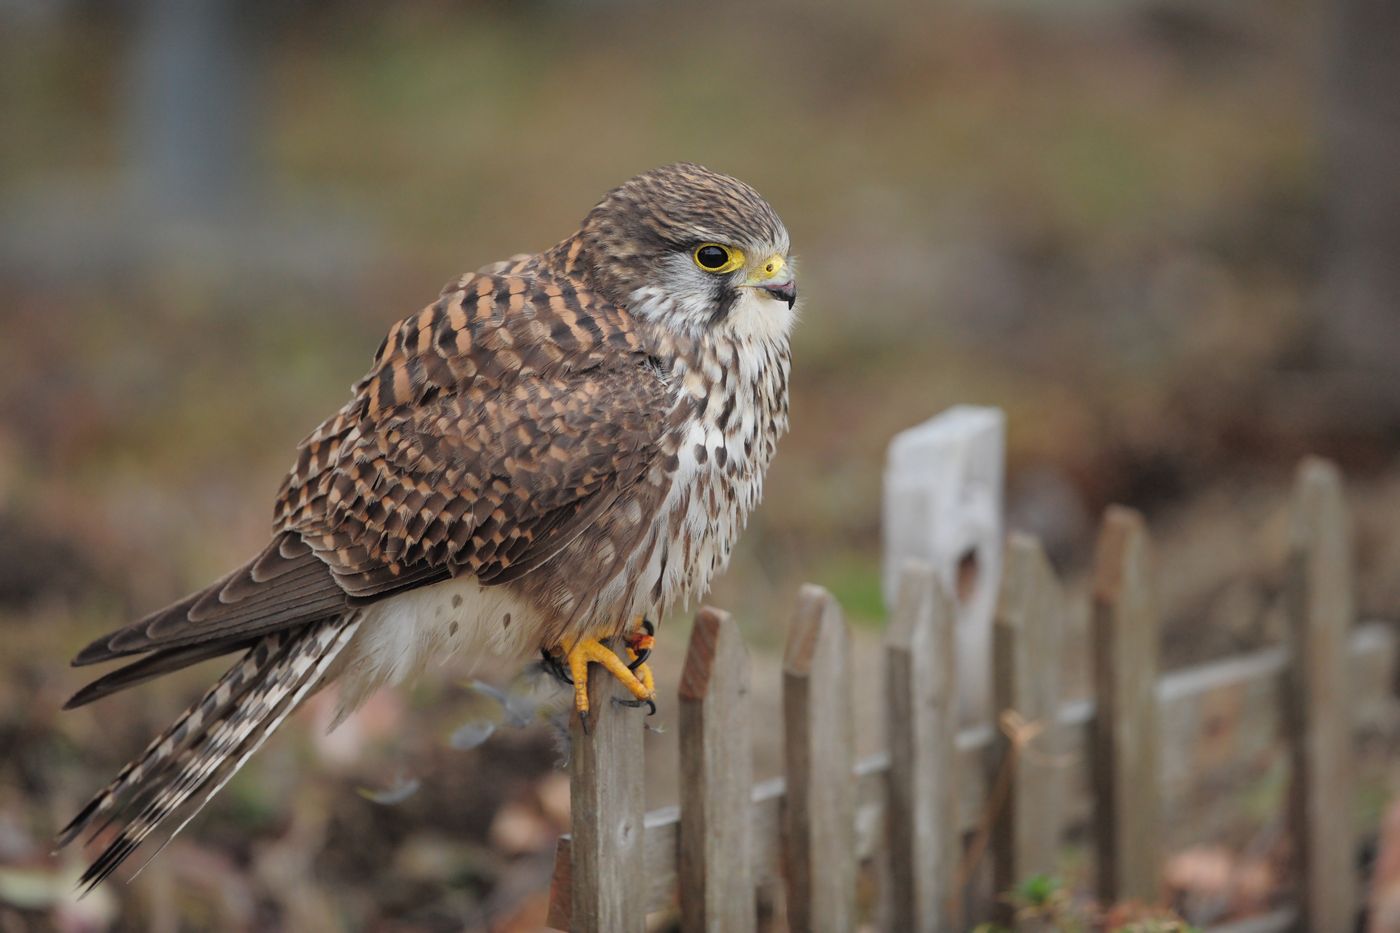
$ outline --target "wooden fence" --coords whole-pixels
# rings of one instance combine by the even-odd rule
[[[594,671],[590,679],[596,726],[589,736],[572,727],[573,833],[558,842],[549,921],[554,928],[594,931],[644,930],[648,913],[678,909],[684,931],[753,931],[758,923],[757,892],[782,884],[790,929],[845,931],[858,927],[857,870],[867,859],[877,866],[878,887],[867,922],[892,930],[960,930],[987,916],[967,916],[965,834],[980,827],[996,890],[1052,868],[1066,826],[1086,818],[1069,801],[1070,780],[1087,772],[1100,901],[1161,900],[1162,782],[1211,779],[1208,768],[1177,774],[1212,727],[1211,711],[1230,706],[1247,723],[1276,724],[1291,748],[1291,822],[1297,866],[1296,903],[1235,929],[1347,931],[1357,913],[1360,889],[1352,824],[1354,741],[1360,698],[1386,697],[1393,691],[1398,639],[1388,624],[1353,625],[1349,535],[1339,475],[1330,464],[1311,459],[1300,468],[1295,491],[1286,598],[1288,645],[1162,676],[1157,673],[1158,632],[1150,543],[1140,516],[1115,506],[1104,517],[1092,573],[1093,699],[1062,705],[1059,658],[1066,599],[1036,540],[1010,536],[995,626],[993,662],[997,726],[957,730],[953,607],[931,567],[912,564],[903,569],[884,642],[886,754],[855,760],[849,638],[838,604],[819,586],[803,587],[787,639],[782,678],[785,778],[754,783],[747,652],[734,621],[720,610],[702,609],[696,618],[679,687],[680,805],[644,813],[642,712],[611,703],[619,693],[612,678]]]

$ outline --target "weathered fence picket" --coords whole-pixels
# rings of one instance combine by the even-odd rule
[[[1194,729],[1180,728],[1163,731],[1162,774],[1191,759],[1191,744],[1220,729],[1253,731],[1257,723],[1267,729],[1276,716],[1290,654],[1283,648],[1268,649],[1163,675],[1156,690],[1163,722],[1198,722],[1201,710],[1230,706],[1238,723],[1202,722]],[[1369,701],[1352,709],[1352,735],[1385,727],[1389,719],[1374,701],[1392,694],[1400,667],[1400,638],[1388,623],[1371,623],[1358,628],[1348,645],[1349,673],[1355,696]],[[675,909],[680,806],[667,806],[648,812],[645,823],[646,911]],[[749,814],[755,887],[782,881],[782,813],[787,784],[781,777],[755,782]],[[1059,715],[1070,784],[1076,782],[1087,768],[1095,710],[1092,700],[1063,704]],[[557,846],[548,923],[553,929],[570,930],[571,836],[564,835]],[[855,766],[857,809],[884,806],[889,758],[882,754],[861,758]],[[981,774],[994,735],[990,727],[963,728],[957,735],[955,772],[966,777]],[[958,831],[971,832],[981,820],[987,789],[981,781],[968,779],[958,782]],[[1196,764],[1195,780],[1208,784],[1224,780],[1236,762],[1226,759]],[[1091,815],[1085,801],[1070,800],[1060,813],[1061,830],[1086,823]],[[880,838],[871,834],[856,834],[856,858],[870,858]],[[1268,926],[1260,930],[1286,929],[1287,925]]]
[[[1301,900],[1229,930],[1348,929],[1358,904],[1349,762],[1358,730],[1392,722],[1400,635],[1385,623],[1353,627],[1348,534],[1339,476],[1332,466],[1311,460],[1299,472],[1287,588],[1289,644],[1158,676],[1158,628],[1149,540],[1140,516],[1128,509],[1109,509],[1100,535],[1092,579],[1093,697],[1059,703],[1064,596],[1035,540],[1015,535],[1008,544],[995,634],[996,725],[957,729],[953,597],[928,565],[905,565],[885,642],[884,705],[889,753],[854,760],[849,635],[835,599],[819,587],[803,587],[782,663],[786,777],[754,782],[747,713],[748,659],[736,625],[723,613],[705,608],[697,618],[680,686],[681,804],[642,815],[641,712],[614,705],[611,678],[592,674],[595,720],[591,736],[573,730],[574,835],[560,840],[548,923],[562,930],[640,929],[648,912],[679,909],[684,930],[754,929],[757,888],[783,883],[791,930],[843,930],[857,927],[856,866],[874,856],[882,867],[879,921],[883,929],[961,930],[984,918],[955,916],[962,836],[991,816],[991,855],[999,891],[1051,867],[1064,830],[1094,824],[1101,898],[1157,902],[1163,804],[1191,787],[1227,778],[1273,736],[1289,742],[1294,763],[1293,811]],[[1194,754],[1206,737],[1222,735],[1228,746]],[[1089,774],[1090,801],[1066,793]]]
[[[995,891],[1006,891],[1032,875],[1051,873],[1059,847],[1059,791],[1063,769],[1058,742],[1064,611],[1059,585],[1037,540],[1013,533],[1007,547],[1002,594],[994,627],[993,673],[994,707],[1000,714],[990,762],[989,783],[1002,798],[993,802],[991,848]],[[1011,923],[1010,905],[1002,903],[1003,922]]]
[[[1128,508],[1110,507],[1105,517],[1096,550],[1093,583],[1092,641],[1097,712],[1093,733],[1093,765],[1099,898],[1107,904],[1129,899],[1151,904],[1158,899],[1160,851],[1155,841],[1159,836],[1157,659],[1159,639],[1149,541],[1141,516]]]
[[[885,637],[887,746],[889,750],[886,808],[886,828],[889,928],[917,932],[961,929],[954,888],[961,848],[954,769],[956,765],[957,710],[955,616],[951,600],[932,565],[909,562],[900,572],[895,608]]]
[[[752,795],[752,732],[750,724],[748,655],[737,625],[726,612],[705,608],[696,617],[679,687],[680,815],[679,857],[680,905],[683,931],[745,932],[755,929],[756,909],[751,853],[749,808]]]
[[[631,699],[614,677],[597,665],[591,667],[589,691],[592,714],[590,730],[586,733],[575,716],[571,726],[571,800],[572,804],[571,885],[571,930],[605,933],[645,930],[647,861],[644,857],[644,826],[643,711],[612,702],[616,699]]]
[[[1351,709],[1347,650],[1353,619],[1350,547],[1340,476],[1333,465],[1312,458],[1301,466],[1296,482],[1286,599],[1292,654],[1284,697],[1293,764],[1291,808],[1301,878],[1302,914],[1307,930],[1350,930],[1358,904],[1358,887],[1354,874],[1356,848],[1351,820],[1353,800]]]
[[[889,444],[885,471],[882,528],[884,547],[883,587],[886,605],[892,610],[897,600],[899,576],[906,561],[917,560],[931,565],[954,600],[956,657],[967,669],[958,683],[958,706],[961,723],[991,719],[989,680],[993,621],[1000,587],[1003,547],[1006,416],[994,407],[958,405],[896,435]]]
[[[784,856],[789,921],[793,929],[816,931],[847,931],[855,928],[855,786],[848,778],[855,764],[852,684],[850,680],[848,634],[840,608],[825,589],[807,584],[800,592],[794,620],[788,636],[783,666],[784,743],[787,790],[785,813],[786,846]]]

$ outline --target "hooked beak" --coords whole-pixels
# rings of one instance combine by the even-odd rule
[[[797,291],[795,280],[788,278],[785,282],[769,284],[760,287],[772,298],[786,302],[790,310],[794,305],[797,298]]]
[[[771,297],[785,302],[790,309],[794,306],[797,296],[795,280],[783,256],[775,255],[767,259],[750,277],[746,284],[762,289]]]

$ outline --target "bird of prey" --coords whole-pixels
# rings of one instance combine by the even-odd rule
[[[221,788],[299,703],[325,683],[338,683],[342,719],[381,685],[401,681],[444,652],[461,650],[474,659],[523,659],[541,651],[572,679],[576,712],[588,725],[587,665],[600,663],[642,703],[655,695],[646,664],[654,618],[706,591],[761,494],[763,477],[788,422],[789,337],[797,294],[786,229],[770,205],[748,184],[694,164],[677,163],[640,174],[610,192],[587,214],[578,230],[548,250],[499,262],[454,280],[426,309],[393,324],[348,403],[305,439],[275,501],[272,539],[253,559],[205,589],[88,645],[73,664],[130,659],[73,696],[69,708],[214,656],[238,655],[235,665],[91,801],[59,835],[63,845],[99,822],[119,830],[80,881],[91,888],[106,878],[174,812],[187,814],[171,837]]]

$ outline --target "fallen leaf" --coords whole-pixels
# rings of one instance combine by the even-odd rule
[[[387,789],[379,790],[361,787],[356,790],[364,798],[375,803],[388,806],[397,805],[415,794],[421,788],[421,781],[416,778],[401,778],[395,785]]]

